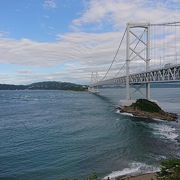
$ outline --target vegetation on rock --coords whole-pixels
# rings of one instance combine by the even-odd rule
[[[135,108],[133,109],[149,112],[160,112],[163,110],[154,102],[150,101],[146,99],[139,99],[129,107]]]
[[[125,106],[121,108],[120,109],[121,112],[124,112],[133,114],[133,115],[138,117],[149,118],[153,119],[153,118],[165,120],[174,121],[177,119],[177,115],[173,113],[169,113],[164,111],[154,102],[150,101],[146,99],[138,99],[136,102],[129,106]]]
[[[161,162],[161,171],[157,173],[157,179],[162,180],[180,180],[180,159],[172,159],[170,160],[166,160]]]

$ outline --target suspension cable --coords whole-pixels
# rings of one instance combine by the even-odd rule
[[[103,81],[106,77],[110,70],[114,62],[115,61],[121,46],[127,30],[127,28],[126,28],[123,35],[118,47],[118,48],[112,61],[106,73],[102,79],[99,81]]]
[[[159,23],[155,24],[150,24],[150,26],[180,26],[180,22],[168,22],[166,23],[161,23],[157,24]]]
[[[118,76],[122,69],[125,67],[126,63],[124,63],[119,70],[115,75],[114,78]]]
[[[113,64],[116,60],[116,58],[120,49],[126,33],[127,29],[127,27],[124,32],[118,47],[111,63],[105,74],[100,81],[106,80],[105,79],[107,76],[109,72],[112,67]],[[180,22],[169,22],[165,23],[149,24],[151,26],[180,26]],[[115,76],[117,76],[124,67],[125,65],[124,63],[118,72]],[[155,56],[154,58],[156,59],[156,47],[154,47],[154,56]],[[137,45],[138,47],[139,42],[140,41],[138,41],[135,46],[134,48],[136,49]],[[154,46],[156,46],[155,39],[154,41],[155,37],[153,40],[154,42]],[[139,36],[142,37],[144,33],[144,32]],[[166,43],[164,41],[163,44],[165,46],[164,44]],[[164,46],[163,50],[165,48]],[[165,36],[165,31],[164,34]],[[132,54],[131,55],[132,57]]]

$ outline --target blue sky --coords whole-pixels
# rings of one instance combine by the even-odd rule
[[[81,11],[83,7],[81,1],[77,0],[73,0],[71,1],[67,0],[59,1],[55,1],[55,7],[51,7],[50,5],[45,5],[44,0],[21,0],[17,1],[9,0],[2,0],[0,3],[1,12],[0,10],[0,23],[1,21],[0,27],[1,31],[7,32],[9,37],[19,39],[26,38],[38,41],[56,41],[56,34],[60,33],[64,33],[70,31],[69,26],[73,19],[78,17],[78,12],[82,12]]]
[[[152,22],[177,21],[180,19],[180,4],[179,0],[160,0],[158,1],[152,0],[67,0],[0,0],[0,83],[26,84],[38,81],[54,80],[61,81],[69,81],[79,83],[88,83],[90,78],[91,70],[99,71],[102,75],[111,61],[127,22]]]

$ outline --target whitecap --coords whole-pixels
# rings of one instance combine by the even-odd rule
[[[153,120],[163,122],[164,120],[156,118],[152,118]]]
[[[149,173],[158,172],[160,169],[157,167],[156,167],[142,163],[132,163],[129,168],[126,168],[120,171],[114,171],[108,175],[103,178],[103,179],[107,180],[106,179],[110,178],[111,180],[115,180],[116,177],[118,177],[132,175],[136,175],[140,174]]]
[[[133,116],[133,114],[124,112],[120,112],[122,111],[119,109],[117,109],[116,112],[118,114],[129,116]]]
[[[168,125],[162,124],[150,124],[151,128],[153,128],[154,131],[153,132],[154,135],[157,135],[161,137],[162,138],[166,139],[175,140],[178,136],[179,135],[175,132],[176,130],[176,129]]]
[[[134,115],[130,113],[129,113],[124,112],[119,114],[129,116],[133,117]]]

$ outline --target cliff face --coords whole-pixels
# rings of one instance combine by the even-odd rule
[[[148,118],[155,119],[153,118],[159,119],[171,121],[175,121],[177,119],[177,115],[172,113],[169,113],[164,111],[154,102],[144,99],[138,99],[136,102],[129,106],[125,106],[120,109],[120,112],[125,112],[133,114],[135,116],[146,118]]]

